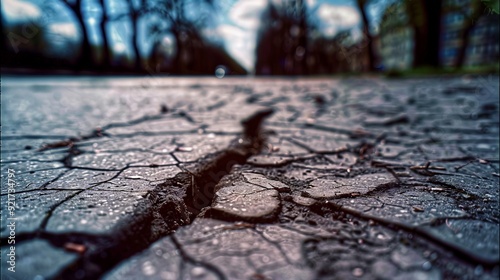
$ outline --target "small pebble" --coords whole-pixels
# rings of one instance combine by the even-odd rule
[[[364,271],[360,268],[355,268],[352,272],[353,276],[357,277],[361,277],[364,273]]]

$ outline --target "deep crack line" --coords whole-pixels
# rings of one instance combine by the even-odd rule
[[[85,191],[86,190],[78,190],[80,191],[75,191],[75,193],[69,195],[64,199],[57,203],[52,205],[49,209],[49,210],[45,212],[45,215],[39,227],[40,230],[45,230],[48,223],[53,213],[58,207],[67,202],[76,196]]]
[[[128,258],[147,248],[156,241],[163,237],[167,236],[180,227],[190,224],[195,216],[201,209],[195,208],[193,201],[194,196],[188,194],[201,194],[207,186],[216,185],[222,177],[229,173],[234,164],[244,164],[249,157],[260,152],[264,144],[264,134],[261,128],[263,121],[273,113],[271,109],[259,111],[248,118],[242,121],[243,133],[241,137],[234,140],[232,144],[224,150],[206,157],[197,163],[197,172],[181,172],[157,186],[154,190],[149,192],[147,196],[136,209],[134,214],[122,221],[112,230],[111,234],[104,235],[100,237],[112,236],[107,245],[103,247],[84,255],[78,262],[59,273],[58,277],[62,279],[76,278],[76,273],[85,272],[85,279],[95,279],[103,275]],[[128,165],[110,179],[99,182],[84,190],[79,190],[62,201],[51,207],[40,227],[39,231],[43,232],[52,214],[59,206],[80,194],[97,186],[114,179],[130,166]],[[201,263],[184,253],[183,258],[193,264],[202,266],[213,272],[221,279],[225,279],[223,273],[209,263]],[[181,253],[182,246],[171,234],[170,237]],[[214,193],[212,193],[209,202],[211,203]]]
[[[340,211],[361,219],[374,221],[386,227],[400,229],[410,233],[413,233],[425,238],[453,252],[464,259],[469,260],[488,267],[492,267],[498,265],[499,261],[498,259],[480,255],[469,251],[453,243],[438,236],[430,231],[423,228],[419,225],[415,226],[406,224],[404,222],[394,221],[389,219],[368,214],[334,203],[330,201],[328,202],[320,201],[311,207],[316,208],[314,211],[320,211],[322,206],[334,211]]]
[[[274,112],[270,109],[266,109],[257,112],[242,121],[243,131],[240,137],[233,140],[229,147],[221,151],[206,156],[196,161],[193,172],[183,168],[186,172],[181,172],[177,174],[172,178],[167,179],[164,183],[157,186],[148,196],[153,206],[153,213],[154,219],[152,223],[152,231],[155,238],[166,235],[181,226],[189,224],[198,216],[203,209],[212,204],[216,191],[216,186],[223,177],[231,172],[232,167],[236,164],[245,164],[252,155],[258,154],[265,145],[265,133],[261,130],[262,122]]]
[[[188,207],[192,209],[192,216],[198,215],[202,208],[209,206],[212,202],[216,191],[216,186],[225,175],[229,174],[233,166],[237,164],[244,164],[251,156],[259,153],[264,146],[265,136],[261,128],[263,121],[273,113],[273,109],[266,109],[257,112],[241,122],[243,127],[243,133],[242,137],[233,141],[227,149],[209,156],[201,162],[196,171],[191,173],[191,181],[185,202]]]

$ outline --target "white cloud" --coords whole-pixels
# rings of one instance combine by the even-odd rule
[[[359,24],[360,20],[360,16],[358,11],[356,8],[349,6],[339,6],[327,4],[323,4],[318,8],[317,14],[320,19],[325,25],[330,26],[336,26],[340,29],[350,28],[355,26]]]
[[[229,40],[231,40],[235,38],[239,38],[243,36],[246,32],[240,28],[237,27],[232,25],[224,24],[226,25],[220,25],[217,29],[217,30],[221,35]]]
[[[74,24],[69,22],[67,23],[54,23],[50,25],[49,26],[49,31],[58,35],[61,35],[69,39],[76,40],[78,39],[78,32]]]
[[[229,19],[236,25],[242,28],[253,30],[255,30],[259,27],[260,19],[261,15],[267,4],[267,0],[240,0],[234,4],[229,13]]]
[[[225,42],[229,42],[226,44],[226,48],[229,54],[242,64],[242,66],[249,70],[253,69],[254,62],[255,58],[255,48],[256,32],[247,30],[231,25],[226,24],[218,27],[217,31],[223,38]]]
[[[230,9],[228,14],[229,22],[232,24],[223,24],[218,27],[217,31],[226,43],[226,48],[229,54],[242,64],[243,67],[250,71],[253,69],[255,58],[255,51],[257,31],[260,25],[262,13],[267,6],[268,0],[241,0],[234,3],[234,4]]]
[[[315,0],[306,0],[307,6],[310,7],[314,7],[316,5],[317,1]]]
[[[332,37],[336,35],[338,31],[337,27],[335,26],[328,26],[324,28],[323,27],[322,31],[324,35],[328,37]]]
[[[20,0],[2,0],[2,12],[5,17],[8,21],[17,21],[30,20],[38,18],[41,16],[41,12],[39,8],[35,5],[31,3]]]
[[[120,42],[117,43],[112,46],[112,47],[115,53],[116,52],[118,54],[126,54],[127,48],[127,47],[124,43]]]

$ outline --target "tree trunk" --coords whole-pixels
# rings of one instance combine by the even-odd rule
[[[1,36],[0,47],[2,51],[2,54],[5,53],[6,47],[5,41],[6,35],[4,28],[4,17],[1,17],[0,20],[0,28]]]
[[[473,28],[473,24],[469,24],[462,30],[461,35],[461,41],[462,43],[458,50],[457,56],[455,62],[455,67],[458,68],[462,68],[465,62],[466,55],[466,51],[468,47],[470,34]]]
[[[180,39],[180,32],[175,26],[172,31],[173,34],[175,39],[176,52],[173,61],[172,66],[172,70],[171,70],[173,74],[182,74],[182,62],[181,57],[183,49],[183,46]]]
[[[414,43],[413,58],[413,66],[414,68],[423,66],[428,65],[426,55],[427,57],[427,47],[426,42],[427,38],[427,34],[426,30],[427,28],[422,27],[420,28],[416,28],[414,29],[413,38]]]
[[[127,3],[129,7],[129,11],[131,19],[132,31],[132,46],[135,58],[134,61],[134,70],[137,71],[142,71],[142,66],[141,57],[138,46],[138,22],[140,15],[140,11],[138,11],[144,7],[144,1],[140,1],[140,6],[137,10],[134,6],[132,0],[127,0]]]
[[[134,69],[137,71],[141,71],[142,69],[141,57],[138,46],[138,19],[138,15],[135,11],[132,19],[132,44],[135,57]]]
[[[435,67],[439,67],[439,58],[440,44],[441,28],[442,0],[426,0],[425,2],[428,15],[428,41],[427,50],[428,48],[427,61],[428,65]]]
[[[439,57],[441,26],[442,0],[428,0],[416,1],[406,0],[406,7],[414,33],[414,48],[413,67],[430,66],[435,67],[439,67]]]
[[[104,69],[109,67],[111,65],[110,60],[110,51],[109,44],[107,36],[106,26],[108,19],[108,15],[106,10],[105,1],[103,0],[99,0],[100,4],[102,8],[102,18],[100,24],[100,28],[102,36],[103,41],[102,44],[103,44],[101,65]]]
[[[67,2],[63,2],[74,12],[81,29],[82,39],[80,54],[77,63],[77,69],[81,70],[82,69],[88,69],[93,63],[92,51],[88,37],[87,29],[83,17],[81,0],[77,0],[73,5]]]
[[[309,75],[308,70],[307,59],[310,52],[308,44],[309,25],[307,21],[306,8],[305,3],[301,0],[297,0],[297,4],[300,10],[299,17],[300,34],[299,41],[299,46],[303,48],[303,53],[299,60],[299,75]],[[297,55],[296,50],[295,51],[295,55]]]
[[[93,65],[93,61],[92,52],[87,32],[83,18],[81,16],[77,18],[79,22],[82,27],[82,41],[81,52],[78,64],[81,68],[85,69],[90,67]]]
[[[367,42],[368,62],[368,71],[371,71],[370,72],[375,70],[375,55],[373,45],[373,38],[369,30],[369,22],[366,14],[365,9],[366,0],[357,0],[358,9],[359,9],[362,17],[363,25],[363,30],[366,37]]]

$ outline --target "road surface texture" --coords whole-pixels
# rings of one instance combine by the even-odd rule
[[[2,222],[1,227],[2,279],[429,279],[499,279],[499,84],[496,76],[463,77],[390,80],[378,78],[314,79],[227,79],[205,78],[26,78],[4,77],[2,83]]]

